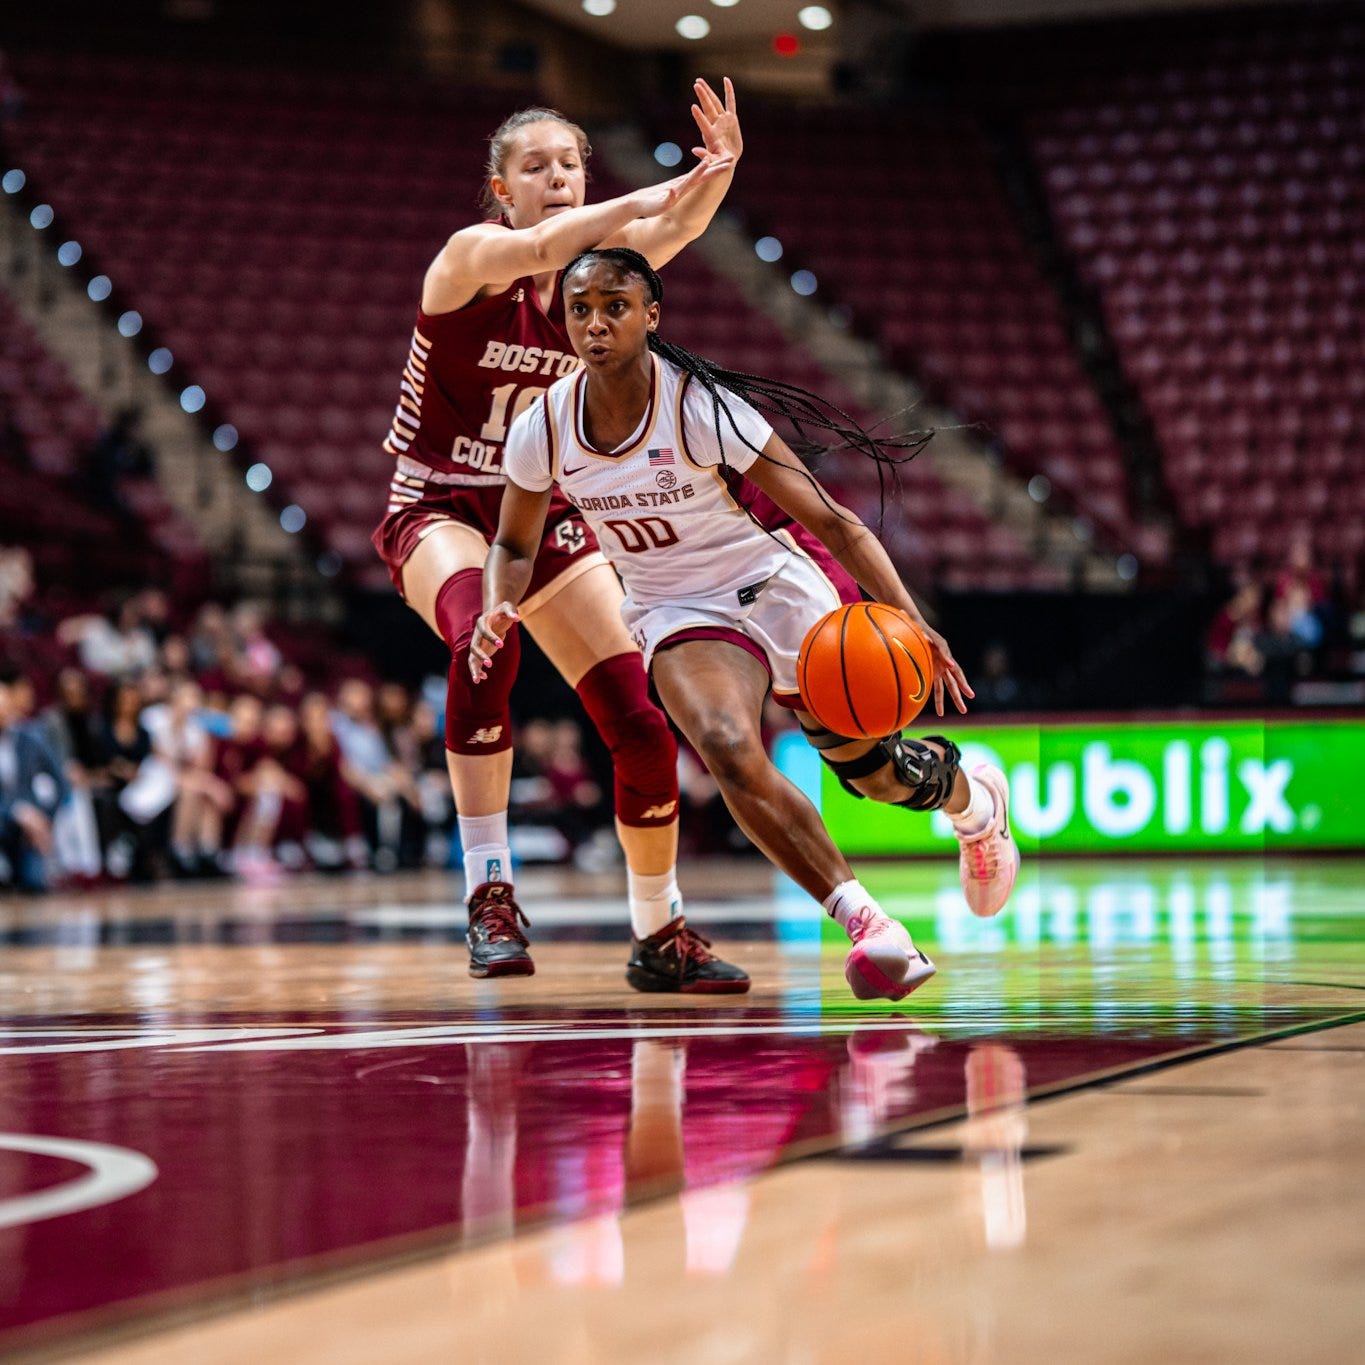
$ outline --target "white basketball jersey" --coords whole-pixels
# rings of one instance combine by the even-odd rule
[[[702,386],[670,362],[652,354],[651,394],[642,422],[630,439],[614,451],[603,451],[590,444],[584,430],[583,409],[586,372],[560,380],[514,422],[504,445],[504,469],[509,480],[531,491],[545,491],[555,481],[593,529],[605,554],[619,572],[629,599],[642,606],[681,601],[746,601],[744,594],[770,578],[796,552],[761,529],[732,497],[720,468],[721,451],[712,399]],[[741,474],[751,466],[773,431],[761,414],[736,395],[722,389],[726,410],[720,416],[726,462]]]

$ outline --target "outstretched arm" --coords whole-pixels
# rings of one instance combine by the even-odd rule
[[[561,268],[580,252],[593,247],[634,220],[654,218],[686,204],[690,198],[708,189],[712,180],[722,179],[728,184],[732,164],[726,157],[707,154],[688,174],[600,203],[566,210],[529,228],[510,231],[494,223],[481,223],[454,233],[428,269],[423,285],[422,308],[428,315],[449,312],[468,304],[484,287],[506,287],[519,278]]]
[[[729,189],[735,166],[744,151],[733,84],[727,76],[723,82],[725,97],[724,104],[705,80],[698,79],[694,85],[696,100],[691,109],[704,145],[693,149],[698,157],[728,158],[728,169],[711,177],[697,192],[654,218],[628,223],[605,245],[627,246],[641,253],[658,270],[706,230]]]
[[[945,687],[959,712],[966,713],[966,701],[974,694],[960,666],[953,657],[945,638],[929,626],[900,578],[883,546],[854,513],[838,504],[801,463],[779,435],[773,434],[764,447],[763,454],[746,472],[747,477],[789,515],[816,535],[864,590],[876,600],[901,609],[919,626],[933,649],[935,666],[934,692],[936,713],[942,716]]]
[[[473,682],[480,682],[511,627],[520,619],[516,606],[526,594],[543,532],[550,499],[550,488],[541,493],[524,489],[509,478],[504,487],[497,535],[487,557],[483,572],[483,592],[484,612],[475,623],[468,661]]]

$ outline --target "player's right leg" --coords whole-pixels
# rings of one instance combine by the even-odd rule
[[[814,898],[844,927],[854,945],[846,963],[845,977],[859,998],[903,998],[935,972],[932,962],[913,945],[904,927],[884,914],[859,883],[829,835],[812,803],[770,763],[760,732],[760,714],[770,679],[762,664],[740,646],[717,640],[690,640],[656,650],[650,671],[662,702],[715,778],[734,818],[753,843]]]
[[[488,550],[480,532],[450,518],[429,532],[409,556],[402,570],[403,597],[451,649],[445,720],[446,757],[464,852],[471,974],[478,977],[533,974],[534,969],[524,928],[528,923],[514,897],[507,814],[513,753],[509,701],[519,658],[519,634],[514,627],[482,684],[473,687],[466,661],[473,623],[482,608],[482,567]]]

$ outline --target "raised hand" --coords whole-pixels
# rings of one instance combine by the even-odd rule
[[[723,80],[725,99],[724,104],[704,79],[698,79],[693,83],[697,101],[692,107],[692,113],[701,133],[704,147],[692,149],[696,155],[727,155],[736,160],[742,155],[743,142],[738,119],[734,88],[730,79],[726,76]]]
[[[483,680],[492,664],[494,653],[503,647],[504,639],[511,627],[521,619],[515,608],[509,602],[503,602],[492,610],[481,615],[475,623],[468,658],[468,664],[473,682],[477,684]]]

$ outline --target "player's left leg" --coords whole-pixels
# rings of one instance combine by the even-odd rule
[[[980,764],[969,774],[961,769],[958,747],[944,736],[932,735],[920,740],[894,736],[879,740],[850,740],[824,729],[812,715],[797,712],[804,735],[851,794],[919,811],[943,810],[951,822],[960,846],[960,879],[968,905],[977,916],[992,916],[1002,909],[1013,888],[1020,862],[1019,850],[1010,833],[1008,819],[1009,790],[1004,773],[993,764]]]
[[[760,730],[761,709],[769,687],[768,669],[739,641],[681,638],[665,642],[653,654],[652,675],[662,701],[716,780],[731,813],[748,838],[828,911],[847,933],[854,946],[846,962],[845,977],[858,997],[902,999],[935,972],[933,964],[914,946],[903,926],[888,917],[866,892],[831,839],[811,801],[771,763]]]
[[[656,947],[667,964],[677,960],[688,973],[698,966],[682,949],[693,936],[685,927],[682,899],[677,883],[678,811],[677,747],[665,715],[650,698],[640,654],[620,619],[622,592],[614,571],[604,562],[568,577],[560,587],[554,580],[521,611],[523,624],[559,672],[576,691],[611,754],[614,768],[616,829],[626,858],[632,932],[637,945],[646,945],[646,957]],[[668,971],[657,983],[650,972],[628,971],[628,980],[638,989],[748,989],[748,978],[714,958],[694,983]]]

